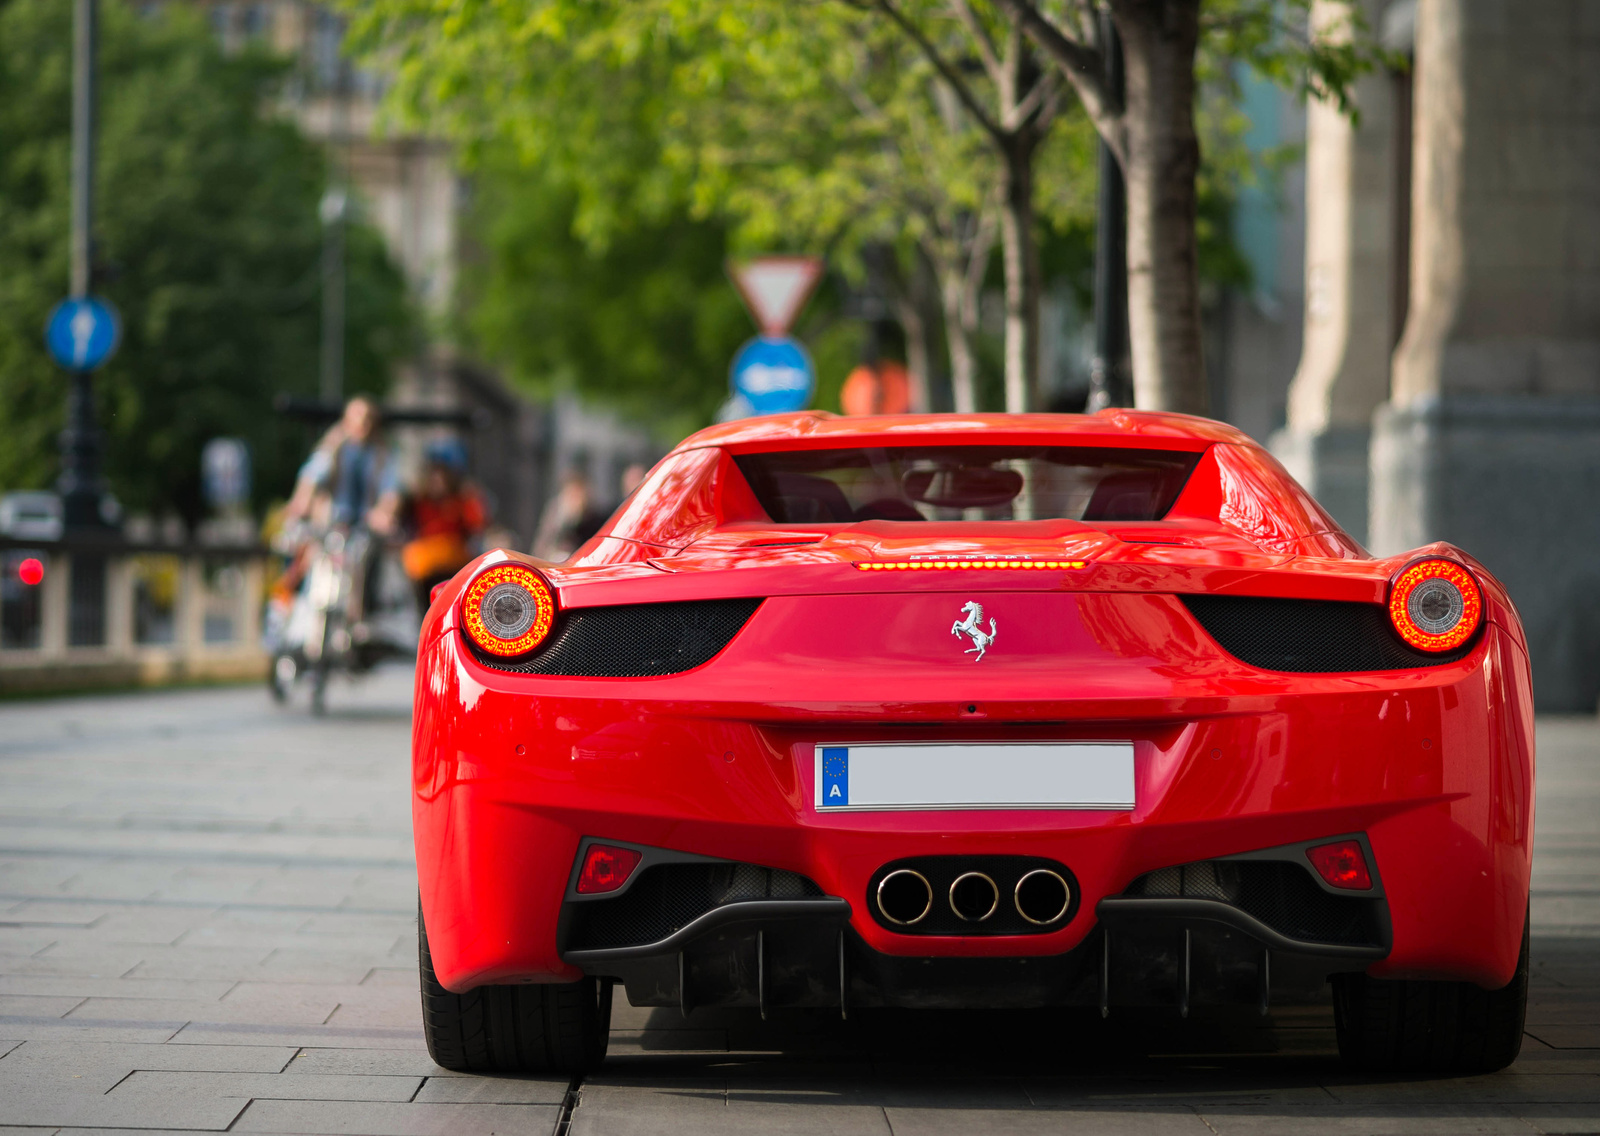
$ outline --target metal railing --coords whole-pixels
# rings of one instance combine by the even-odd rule
[[[261,644],[261,616],[269,551],[256,544],[234,545],[135,543],[107,536],[85,536],[49,541],[0,536],[0,691],[15,692],[257,678],[266,674],[267,660]],[[38,559],[44,566],[43,580],[28,585],[19,570],[27,559]]]

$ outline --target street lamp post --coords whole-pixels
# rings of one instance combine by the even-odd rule
[[[345,272],[345,221],[348,195],[342,186],[334,185],[327,190],[320,204],[320,215],[323,225],[323,242],[321,262],[322,310],[319,395],[324,403],[335,406],[342,401],[344,374]]]
[[[1090,392],[1087,409],[1092,412],[1111,406],[1132,406],[1127,300],[1126,224],[1126,190],[1121,166],[1110,146],[1103,139],[1099,142],[1095,280],[1095,352],[1090,371]],[[1107,91],[1111,101],[1120,106],[1123,96],[1122,54],[1119,37],[1108,7],[1100,10],[1101,37],[1105,47]]]
[[[98,23],[98,0],[76,0],[73,47],[73,94],[71,172],[70,298],[74,301],[87,301],[92,285],[92,221],[95,136],[95,76]],[[57,487],[62,496],[64,525],[74,529],[104,528],[106,521],[102,518],[101,437],[96,420],[89,366],[74,366],[66,425],[60,436],[62,468]]]
[[[336,57],[334,74],[329,90],[329,146],[331,179],[319,206],[323,238],[321,265],[322,316],[321,327],[319,395],[324,403],[334,406],[342,402],[344,393],[346,272],[346,228],[349,211],[348,169],[349,161],[348,86],[345,60]]]

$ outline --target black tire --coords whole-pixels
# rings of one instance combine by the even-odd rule
[[[1368,1071],[1467,1074],[1492,1072],[1510,1065],[1520,1053],[1526,1009],[1529,968],[1529,929],[1526,922],[1515,976],[1504,988],[1490,991],[1466,982],[1373,979],[1359,973],[1334,976],[1334,1002],[1338,1048],[1345,1062]]]
[[[576,1076],[596,1068],[604,1058],[608,1043],[612,996],[611,985],[591,978],[572,983],[481,986],[457,995],[440,986],[433,969],[425,926],[419,910],[419,963],[424,1031],[430,1056],[442,1068],[465,1072],[550,1072]]]

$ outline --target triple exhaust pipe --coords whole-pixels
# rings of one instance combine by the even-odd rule
[[[1034,925],[1045,926],[1058,922],[1067,912],[1071,904],[1070,886],[1062,875],[1049,869],[1036,869],[1021,875],[1012,891],[1011,901],[1020,917]],[[875,898],[880,913],[891,923],[904,926],[916,925],[928,917],[934,907],[934,891],[927,878],[920,872],[910,869],[899,869],[886,875],[878,885]],[[1000,906],[1000,889],[992,877],[980,871],[967,871],[958,876],[949,887],[947,897],[949,908],[963,923],[983,923],[995,915]]]

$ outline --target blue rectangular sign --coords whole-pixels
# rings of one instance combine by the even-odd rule
[[[821,798],[818,802],[818,807],[845,806],[849,804],[848,758],[849,754],[848,747],[822,747],[821,752],[822,769],[821,786]]]

